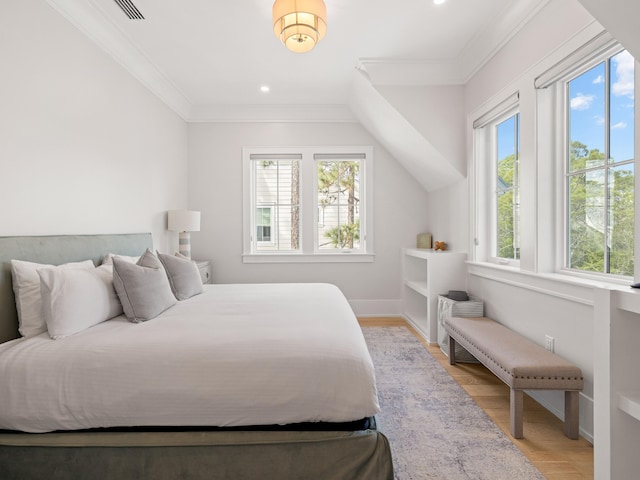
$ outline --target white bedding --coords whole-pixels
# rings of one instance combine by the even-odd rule
[[[120,316],[61,340],[51,340],[46,332],[31,338],[14,340],[0,345],[0,429],[40,432],[118,426],[236,426],[286,424],[311,421],[344,422],[371,416],[379,411],[373,365],[357,321],[346,300],[338,288],[327,284],[264,284],[260,285],[205,285],[204,293],[179,303],[153,320],[135,324]]]

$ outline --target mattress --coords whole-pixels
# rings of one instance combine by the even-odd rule
[[[0,428],[28,432],[135,426],[209,426],[230,427],[319,422],[348,422],[379,413],[374,368],[358,323],[348,303],[338,288],[328,284],[262,284],[258,285],[205,285],[204,293],[181,302],[154,319],[137,325],[120,316],[63,339],[51,340],[46,333],[27,339],[17,339],[0,345]]]

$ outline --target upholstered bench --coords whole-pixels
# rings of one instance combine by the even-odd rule
[[[444,328],[450,336],[449,349],[449,363],[455,365],[455,343],[457,342],[510,387],[510,421],[511,435],[515,438],[523,438],[523,390],[563,390],[565,394],[565,409],[564,432],[568,438],[577,439],[579,435],[579,392],[583,387],[583,379],[581,370],[567,361],[493,320],[486,317],[450,317],[444,320]]]

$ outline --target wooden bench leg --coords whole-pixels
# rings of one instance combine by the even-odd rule
[[[453,337],[449,336],[448,350],[449,356],[449,363],[450,365],[454,365],[456,364],[455,355],[455,343],[456,343]]]
[[[514,438],[519,439],[523,438],[523,390],[518,390],[511,388],[510,391],[510,426],[511,434]]]
[[[567,437],[575,440],[579,438],[579,391],[565,391],[565,401],[564,424],[564,432]]]

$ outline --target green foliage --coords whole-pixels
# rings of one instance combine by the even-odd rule
[[[570,173],[582,169],[595,169],[568,176],[569,215],[569,267],[586,271],[632,276],[634,272],[633,260],[634,254],[634,176],[632,164],[609,168],[607,174],[605,154],[597,149],[590,149],[580,142],[572,141],[570,148]],[[608,185],[609,192],[607,199],[605,191]],[[607,254],[610,260],[607,264]]]
[[[324,235],[335,248],[344,249],[352,249],[356,240],[360,240],[360,221],[355,212],[359,202],[357,185],[359,181],[360,163],[355,161],[320,161],[318,165],[318,198],[319,206],[324,207],[332,205],[342,205],[346,203],[347,215],[346,222],[325,231]]]
[[[325,237],[329,239],[330,242],[334,247],[342,249],[349,248],[353,248],[354,242],[355,241],[360,239],[360,222],[358,218],[353,224],[344,224],[330,229],[325,232]]]
[[[496,256],[500,258],[516,259],[519,258],[519,251],[517,247],[519,243],[517,237],[519,229],[519,199],[517,196],[517,185],[514,185],[514,178],[516,170],[515,159],[515,153],[504,158],[497,163],[498,186],[497,205],[497,247]]]

